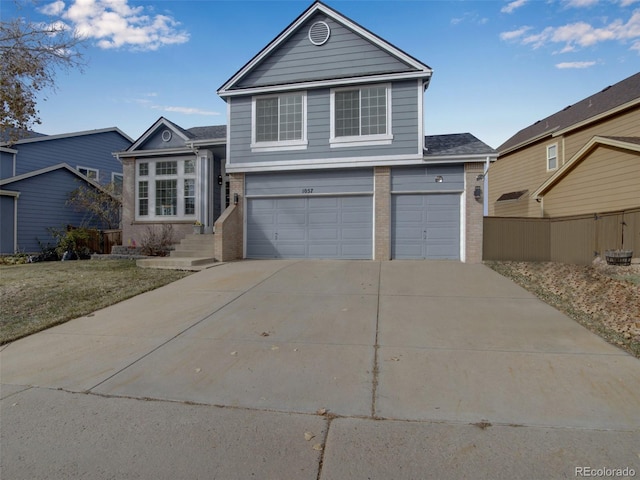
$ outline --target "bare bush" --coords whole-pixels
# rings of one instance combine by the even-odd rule
[[[156,225],[147,227],[146,231],[141,240],[141,247],[143,255],[156,256],[167,256],[169,253],[174,242],[173,241],[174,236],[173,227],[171,224],[163,224],[159,230]]]

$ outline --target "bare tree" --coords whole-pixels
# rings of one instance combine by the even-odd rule
[[[59,69],[82,68],[84,64],[82,55],[77,49],[82,46],[83,39],[61,22],[43,23],[32,22],[23,17],[9,19],[1,19],[0,24],[0,96],[3,107],[0,129],[3,138],[16,139],[17,132],[31,129],[33,125],[41,123],[36,103],[38,93],[47,89],[55,89],[55,74]]]
[[[71,206],[77,211],[87,213],[90,221],[97,221],[103,226],[100,228],[115,229],[120,227],[121,213],[121,202],[119,190],[114,183],[110,183],[99,189],[89,185],[83,185],[71,192],[66,203]]]

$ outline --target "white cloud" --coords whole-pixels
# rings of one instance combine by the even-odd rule
[[[601,27],[597,27],[585,22],[579,22],[568,24],[558,27],[546,27],[541,32],[524,35],[531,27],[523,27],[517,30],[500,34],[500,38],[505,41],[518,40],[524,45],[530,45],[534,50],[550,44],[564,44],[560,53],[574,51],[579,47],[585,48],[607,41],[632,42],[631,50],[638,50],[637,45],[640,41],[640,9],[634,11],[629,19],[625,22],[619,19]]]
[[[567,7],[577,8],[581,8],[590,7],[595,5],[600,1],[598,0],[565,0],[564,3]]]
[[[500,38],[503,40],[507,41],[514,40],[521,37],[528,31],[532,28],[528,26],[524,26],[516,30],[507,32],[504,32],[500,34]]]
[[[128,4],[128,0],[75,0],[67,7],[63,1],[58,0],[43,7],[42,12],[54,16],[59,16],[70,23],[79,35],[96,40],[99,47],[104,49],[121,48],[127,47],[136,50],[155,50],[166,45],[185,43],[189,40],[189,34],[185,31],[179,29],[180,23],[167,15],[146,15],[144,6],[133,7]]]
[[[158,110],[169,112],[179,113],[189,115],[194,115],[215,116],[220,115],[220,112],[202,110],[202,109],[190,107],[170,106],[163,106],[155,105],[151,108]]]
[[[515,0],[506,5],[506,6],[502,7],[501,12],[509,14],[526,4],[528,0]]]
[[[54,2],[44,6],[39,9],[40,12],[46,15],[55,16],[59,16],[63,12],[65,7],[65,2],[58,0]]]
[[[594,61],[578,61],[574,62],[562,62],[555,65],[557,69],[580,69],[589,68],[597,63]]]
[[[623,7],[627,7],[639,1],[640,1],[640,0],[620,0],[620,5]]]

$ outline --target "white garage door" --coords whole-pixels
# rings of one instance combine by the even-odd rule
[[[372,209],[373,202],[371,195],[366,196],[336,196],[261,198],[251,198],[247,200],[247,239],[246,254],[247,258],[317,258],[372,259],[373,214]]]
[[[460,259],[460,194],[403,194],[392,197],[392,258],[399,259]]]

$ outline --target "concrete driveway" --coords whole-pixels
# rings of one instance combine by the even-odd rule
[[[173,284],[2,347],[1,359],[1,462],[3,478],[168,478],[273,479],[568,478],[601,468],[640,473],[640,361],[610,345],[485,266],[453,262],[403,261],[245,261],[221,265],[195,274]]]

